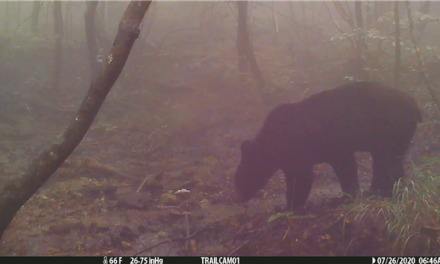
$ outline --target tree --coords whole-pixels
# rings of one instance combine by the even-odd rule
[[[424,14],[428,15],[430,10],[430,5],[431,1],[422,1],[420,5],[419,12]],[[418,28],[418,41],[421,41],[426,25],[426,23],[422,23]]]
[[[5,1],[5,5],[4,18],[4,33],[8,33],[9,31],[9,1]]]
[[[430,95],[438,109],[438,110],[440,114],[440,98],[438,98],[435,91],[432,87],[430,83],[427,75],[424,69],[425,67],[423,60],[422,60],[417,41],[416,37],[414,35],[414,24],[412,18],[412,12],[409,1],[405,1],[405,5],[407,13],[408,23],[409,23],[410,35],[414,48],[415,54],[417,58],[418,64],[420,71],[423,83],[425,84]]]
[[[56,138],[51,145],[37,156],[24,172],[17,176],[3,181],[0,191],[0,240],[7,227],[23,204],[31,197],[58,168],[67,158],[81,141],[91,125],[105,99],[122,71],[135,40],[139,37],[140,29],[140,25],[151,1],[136,1],[130,3],[125,12],[119,25],[119,30],[114,40],[112,49],[106,58],[106,62],[103,70],[96,79],[91,82],[89,89],[79,108],[77,113],[71,121],[64,133]]]
[[[364,64],[365,59],[364,58],[365,44],[363,36],[364,27],[362,11],[362,2],[360,1],[355,1],[355,13],[357,28],[359,30],[357,42],[357,51],[356,56],[357,64],[356,62],[357,67],[356,72],[358,73],[358,77],[362,79],[364,78]]]
[[[400,79],[401,59],[401,53],[400,26],[400,21],[399,14],[398,1],[397,1],[395,2],[394,3],[394,9],[395,29],[395,44],[396,42],[395,49],[395,55],[394,76],[394,88],[399,89],[400,87]]]
[[[63,31],[63,27],[61,1],[54,1],[53,10],[54,28],[54,32],[56,36],[55,51],[55,57],[54,68],[52,88],[54,91],[58,91],[62,65],[62,47]]]
[[[97,59],[98,51],[96,40],[96,30],[95,23],[96,13],[98,1],[88,1],[86,3],[87,7],[84,18],[85,18],[85,27],[87,44],[89,55],[89,60],[91,68],[91,80],[93,81],[98,75],[101,70],[101,66]]]
[[[39,1],[35,1],[34,3],[33,1],[32,11],[31,30],[34,35],[38,36],[39,32],[38,27],[38,21],[40,16],[40,12],[41,2]]]
[[[248,1],[237,1],[238,11],[237,41],[237,49],[239,60],[239,68],[240,74],[244,75],[247,69],[248,62],[250,67],[250,68],[260,88],[263,88],[265,85],[265,81],[259,68],[254,54],[252,45],[250,42],[247,25],[247,11]]]

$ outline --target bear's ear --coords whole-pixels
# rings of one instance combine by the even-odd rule
[[[249,152],[252,146],[252,142],[250,140],[246,140],[242,142],[240,149],[242,153],[244,153]]]

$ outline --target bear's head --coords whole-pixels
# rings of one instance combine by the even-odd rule
[[[263,188],[272,175],[277,169],[268,154],[269,151],[255,141],[245,140],[241,145],[241,160],[237,168],[235,175],[235,185],[240,197],[239,201],[246,202],[250,200],[257,192]]]

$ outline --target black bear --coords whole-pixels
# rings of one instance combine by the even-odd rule
[[[313,181],[313,165],[319,163],[327,163],[331,165],[339,180],[342,191],[349,195],[355,195],[359,188],[355,151],[370,152],[373,160],[373,177],[370,189],[384,197],[392,197],[394,183],[404,175],[403,163],[405,154],[417,127],[417,123],[422,121],[421,113],[413,97],[402,91],[389,88],[373,82],[355,82],[315,94],[298,103],[282,104],[273,109],[269,114],[255,139],[241,142],[241,160],[235,175],[235,184],[242,202],[249,201],[267,182],[276,171],[280,169],[285,173],[286,185],[287,210],[303,207],[310,194]]]

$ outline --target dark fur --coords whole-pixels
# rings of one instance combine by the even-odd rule
[[[422,121],[420,111],[414,99],[405,92],[388,88],[376,83],[366,82],[359,82],[343,85],[331,90],[318,93],[298,103],[279,105],[270,112],[262,128],[255,139],[244,141],[241,146],[241,160],[235,175],[235,184],[243,201],[248,201],[262,188],[276,171],[280,169],[284,172],[287,186],[286,195],[288,209],[303,207],[310,194],[313,180],[312,167],[318,163],[329,163],[337,175],[343,192],[350,195],[355,195],[359,188],[355,151],[371,152],[373,163],[373,175],[371,190],[385,197],[392,197],[394,183],[404,175],[403,160],[418,123]]]

